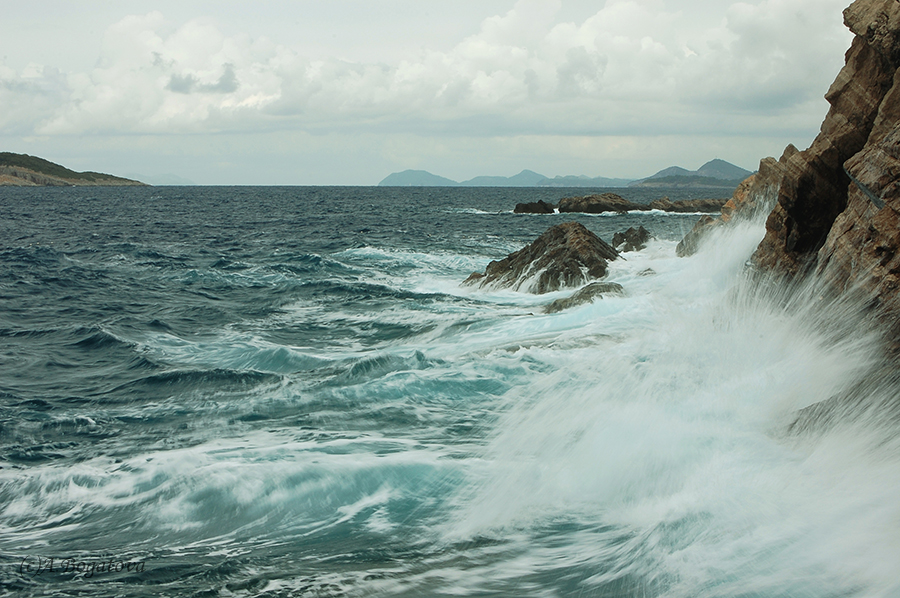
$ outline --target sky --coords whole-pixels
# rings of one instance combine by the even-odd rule
[[[849,0],[507,0],[258,0],[253,2],[184,0],[35,0],[3,3],[0,24],[0,150],[41,156],[74,169],[220,185],[373,185],[394,171],[421,169],[459,181],[482,175],[510,176],[529,168],[546,176],[575,175],[640,178],[672,165],[693,170],[715,157],[754,171],[762,157],[779,155],[789,142],[804,150],[814,138],[829,105],[822,98],[841,67],[852,36],[842,24],[841,12]]]

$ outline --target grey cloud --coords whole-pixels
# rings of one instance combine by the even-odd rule
[[[209,85],[199,85],[200,91],[215,93],[233,93],[238,89],[239,83],[232,64],[226,64],[224,71],[217,83]]]
[[[192,75],[183,75],[172,74],[170,80],[170,81],[166,88],[171,91],[178,93],[188,94],[191,93],[198,82],[196,78]]]
[[[22,77],[16,74],[4,78],[0,72],[0,106],[4,107],[0,113],[0,135],[31,133],[36,125],[47,118],[57,107],[66,103],[69,99],[71,92],[65,75],[55,68],[43,67],[38,76]]]
[[[169,83],[165,88],[176,93],[189,94],[194,92],[209,93],[217,93],[224,94],[236,92],[239,87],[239,82],[232,64],[225,64],[225,68],[223,73],[215,84],[201,84],[195,76],[189,74],[185,75],[181,75],[175,74],[171,75]]]

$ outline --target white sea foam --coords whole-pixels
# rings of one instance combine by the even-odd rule
[[[801,437],[786,432],[800,409],[845,393],[872,374],[880,346],[859,305],[818,301],[815,289],[784,290],[760,286],[744,277],[744,262],[762,237],[759,223],[717,233],[697,256],[683,260],[666,257],[661,243],[612,266],[610,279],[624,283],[629,296],[546,317],[570,325],[573,334],[612,334],[608,342],[565,349],[563,357],[547,360],[552,342],[534,357],[554,363],[554,371],[535,374],[529,385],[508,392],[508,410],[498,423],[471,482],[457,494],[457,513],[443,531],[448,542],[484,535],[507,539],[524,532],[526,543],[508,550],[527,559],[533,572],[572,567],[596,573],[583,580],[585,591],[633,575],[671,596],[804,595],[894,595],[898,578],[894,564],[900,561],[900,504],[894,498],[900,490],[900,436],[872,423],[874,416]],[[576,529],[614,529],[621,537],[611,546],[609,534],[552,531],[558,521],[572,521]],[[887,402],[897,389],[878,385],[864,397],[874,404]],[[644,267],[653,267],[654,276],[637,276]],[[563,543],[561,550],[548,549],[548,544]]]

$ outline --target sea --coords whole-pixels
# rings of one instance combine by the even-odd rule
[[[182,597],[492,596],[509,597],[900,597],[900,442],[895,369],[884,363],[881,332],[865,303],[830,298],[813,283],[788,287],[754,273],[748,261],[765,232],[762,218],[715,231],[695,256],[676,258],[675,246],[700,216],[644,210],[621,214],[514,215],[515,203],[612,190],[642,205],[667,194],[672,200],[708,197],[710,192],[646,189],[303,187],[0,188],[0,596]],[[610,262],[608,280],[622,285],[625,293],[549,315],[542,307],[575,289],[542,295],[460,286],[466,276],[532,241],[552,225],[576,219],[605,240],[632,226],[644,226],[654,237],[646,248]]]

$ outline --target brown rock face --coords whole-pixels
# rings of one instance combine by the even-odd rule
[[[636,209],[642,209],[642,207],[629,201],[614,193],[604,193],[578,197],[572,197],[561,199],[558,206],[559,212],[581,213],[625,212]]]
[[[782,159],[783,175],[778,186],[777,203],[768,218],[766,236],[752,258],[761,270],[791,276],[812,271],[835,294],[852,293],[868,302],[882,318],[895,356],[900,356],[900,3],[896,0],[856,0],[844,13],[845,24],[856,34],[843,68],[826,96],[832,106],[811,148]]]
[[[897,68],[900,62],[900,5],[896,0],[857,0],[844,13],[845,24],[857,35],[846,57],[846,64],[825,96],[831,107],[819,134],[809,149],[788,158],[776,205],[768,219],[766,236],[752,258],[759,268],[788,275],[795,275],[814,266],[818,251],[822,248],[839,214],[847,208],[850,179],[844,171],[844,163],[862,150],[869,143],[876,142],[890,130],[898,115]]]
[[[590,280],[604,277],[607,273],[607,262],[619,257],[616,251],[579,223],[567,222],[550,228],[531,244],[499,261],[492,261],[483,273],[474,273],[462,284],[493,288],[509,288],[539,294],[555,291],[562,288],[579,286]]]
[[[818,255],[817,272],[836,292],[855,292],[872,301],[873,306],[880,310],[890,328],[890,338],[900,339],[900,246],[900,122],[883,140],[867,147],[847,163],[848,171],[853,179],[850,187],[848,207],[837,219]]]

